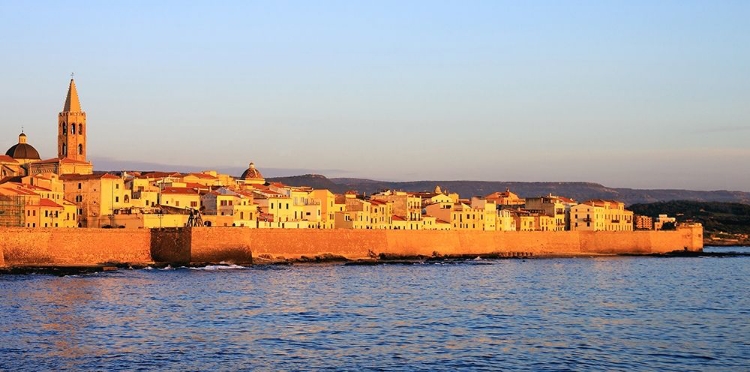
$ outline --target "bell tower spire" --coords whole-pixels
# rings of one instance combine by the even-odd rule
[[[86,161],[86,136],[87,132],[86,123],[86,113],[82,111],[73,75],[71,73],[71,78],[63,110],[58,116],[58,158],[62,159],[66,158],[81,161]]]

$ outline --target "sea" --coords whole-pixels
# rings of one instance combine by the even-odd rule
[[[0,371],[97,370],[158,371],[500,371],[750,371],[750,247],[706,248],[706,252],[719,254],[699,257],[617,257],[473,260],[361,266],[338,264],[300,264],[285,266],[250,266],[219,265],[196,268],[126,269],[90,274],[59,276],[40,274],[0,275]]]

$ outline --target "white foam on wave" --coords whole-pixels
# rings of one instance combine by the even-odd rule
[[[196,270],[212,271],[225,270],[233,270],[246,269],[247,267],[239,265],[233,264],[220,264],[218,265],[209,265],[201,267],[192,267],[189,269]]]

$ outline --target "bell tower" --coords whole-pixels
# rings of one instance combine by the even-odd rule
[[[86,162],[86,137],[87,133],[86,120],[86,113],[82,112],[74,80],[71,76],[71,78],[67,95],[63,110],[58,114],[58,158],[62,159],[66,158]]]

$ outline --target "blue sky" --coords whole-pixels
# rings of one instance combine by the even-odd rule
[[[70,73],[74,71],[81,101],[88,118],[89,154],[96,168],[127,167],[130,162],[191,166],[197,169],[240,169],[251,161],[277,175],[310,171],[336,176],[399,180],[593,181],[616,187],[750,190],[750,1],[469,1],[171,2],[167,1],[89,2],[39,2],[0,1],[0,33],[2,40],[0,107],[0,146],[15,145],[21,126],[44,158],[55,156],[56,116],[63,105]]]

